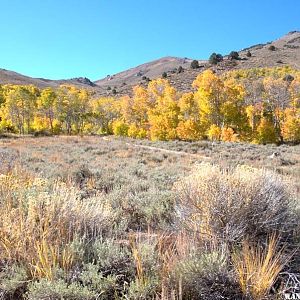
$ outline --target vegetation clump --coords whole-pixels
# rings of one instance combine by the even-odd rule
[[[198,69],[200,67],[199,64],[198,60],[193,60],[191,63],[191,69]]]
[[[209,63],[213,65],[215,65],[222,61],[223,61],[223,56],[220,54],[212,53],[209,58]]]

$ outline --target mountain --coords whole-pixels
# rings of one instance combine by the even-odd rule
[[[63,84],[70,84],[75,85],[79,87],[90,88],[96,87],[96,84],[91,81],[87,78],[84,77],[74,78],[67,80],[52,80],[40,78],[33,78],[11,71],[6,70],[4,69],[0,69],[0,84],[5,84],[28,85],[34,85],[40,88],[52,87],[55,88]]]
[[[192,59],[171,57],[166,57],[111,76],[105,78],[94,82],[106,92],[104,93],[110,93],[107,88],[116,89],[118,94],[126,94],[131,93],[132,86],[139,84],[146,86],[148,82],[145,77],[152,79],[162,76],[162,73],[166,72],[168,80],[180,91],[190,91],[192,83],[197,75],[202,71],[208,68],[215,70],[218,73],[234,69],[241,69],[264,67],[271,67],[289,65],[296,69],[300,69],[300,31],[292,31],[275,41],[256,45],[238,51],[240,60],[231,60],[226,54],[223,61],[215,66],[210,65],[207,60],[199,60],[200,68],[194,70],[189,67]],[[176,69],[180,66],[184,67],[184,72],[178,73]],[[249,50],[251,53],[251,57],[246,56]]]
[[[185,58],[171,57],[163,57],[163,58],[152,61],[119,73],[114,75],[109,75],[105,78],[94,82],[99,86],[104,86],[108,87],[108,86],[112,87],[126,84],[132,85],[139,84],[141,80],[145,80],[145,78],[153,79],[156,78],[161,77],[164,72],[169,72],[176,69],[180,66],[185,68],[189,68],[192,61],[192,59]]]
[[[131,94],[133,86],[140,84],[144,86],[148,84],[149,80],[161,77],[164,72],[168,79],[179,91],[187,91],[191,90],[191,85],[196,76],[202,71],[206,69],[211,68],[219,73],[234,69],[282,66],[287,65],[300,70],[300,31],[293,31],[272,42],[252,46],[238,51],[240,60],[231,60],[228,56],[224,56],[223,62],[213,66],[206,60],[199,60],[199,69],[191,69],[190,65],[193,59],[188,58],[166,57],[146,63],[130,69],[93,82],[84,77],[68,79],[69,80],[51,80],[40,78],[33,78],[11,71],[0,69],[0,84],[22,84],[27,85],[32,84],[41,88],[50,87],[57,87],[62,84],[72,84],[79,87],[91,89],[98,95],[120,95]],[[179,67],[182,67],[183,72],[178,71]],[[251,57],[247,56],[249,50],[251,53]],[[219,52],[217,48],[215,52]]]

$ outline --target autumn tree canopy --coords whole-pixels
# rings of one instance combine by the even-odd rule
[[[48,88],[42,90],[32,86],[8,85],[0,85],[0,131],[21,134],[30,134],[38,132],[53,134],[112,134],[137,138],[148,138],[152,140],[169,140],[178,139],[192,141],[204,139],[229,141],[228,142],[242,141],[260,143],[300,143],[300,72],[287,67],[279,68],[262,68],[230,71],[219,75],[210,70],[206,70],[198,75],[193,82],[193,91],[181,93],[174,88],[167,79],[152,80],[147,87],[137,86],[133,88],[132,96],[114,97],[97,97],[86,90],[77,88],[73,86],[63,85],[56,89]]]

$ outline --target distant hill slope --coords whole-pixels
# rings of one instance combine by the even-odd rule
[[[11,71],[6,70],[4,69],[0,69],[0,84],[5,84],[28,85],[34,85],[40,88],[52,87],[54,88],[60,86],[58,85],[66,84],[70,84],[75,85],[79,87],[91,88],[96,87],[96,84],[91,81],[87,78],[83,77],[70,79],[68,80],[52,80],[40,78],[33,78]]]
[[[131,85],[139,83],[143,77],[146,77],[152,79],[156,78],[161,77],[164,72],[169,72],[181,66],[185,68],[189,68],[192,61],[192,59],[185,58],[171,57],[165,57],[149,62],[119,73],[114,75],[108,76],[106,78],[96,81],[95,83],[100,86],[108,86],[113,87],[114,85],[118,85],[126,83]]]
[[[222,72],[234,69],[246,68],[269,67],[288,65],[296,69],[300,69],[300,31],[294,31],[285,35],[279,39],[269,43],[256,45],[240,50],[239,53],[241,59],[232,61],[225,55],[224,61],[216,66],[211,66],[207,60],[199,60],[200,68],[193,71],[190,67],[192,60],[188,58],[166,57],[150,62],[141,65],[108,77],[92,82],[88,79],[83,77],[66,80],[51,80],[39,78],[33,78],[19,74],[15,72],[0,69],[0,84],[5,84],[9,83],[16,84],[32,84],[41,88],[50,87],[57,87],[62,84],[72,84],[81,87],[92,89],[98,95],[120,95],[131,94],[133,86],[140,84],[146,86],[149,79],[160,78],[165,71],[167,73],[167,77],[174,86],[180,91],[187,91],[191,90],[191,85],[196,76],[205,69],[211,68],[218,72]],[[178,69],[181,65],[185,71],[178,74]],[[275,51],[270,50],[270,46],[275,46]],[[251,53],[251,58],[246,55],[249,50]],[[218,52],[217,48],[214,52]]]
[[[289,65],[296,69],[300,69],[300,31],[292,31],[279,39],[269,43],[253,46],[249,48],[244,49],[239,52],[241,56],[245,57],[248,50],[252,53],[252,57],[249,59],[244,61],[240,61],[237,67],[242,68],[267,67],[271,67],[283,65]],[[274,51],[269,50],[272,45],[276,47]]]
[[[207,68],[211,68],[220,73],[228,70],[245,68],[271,67],[289,65],[294,68],[300,69],[300,31],[294,31],[285,35],[279,39],[269,43],[257,45],[238,51],[241,59],[233,61],[229,60],[228,56],[224,56],[224,61],[216,66],[211,66],[207,60],[199,60],[200,68],[193,71],[190,67],[191,59],[186,59],[171,57],[166,57],[108,77],[94,82],[103,89],[104,93],[110,94],[107,88],[115,88],[118,94],[126,94],[131,93],[132,86],[139,84],[146,86],[147,81],[143,80],[143,75],[152,79],[161,77],[163,72],[167,72],[169,81],[180,91],[190,91],[192,82],[199,73]],[[178,74],[175,69],[181,66],[184,68],[184,72]],[[274,51],[269,50],[271,45],[276,46]],[[249,50],[252,56],[248,58],[246,54]],[[217,48],[215,52],[219,52]]]

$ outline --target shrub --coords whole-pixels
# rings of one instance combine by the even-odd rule
[[[2,270],[0,274],[0,295],[5,297],[4,299],[20,299],[22,294],[23,294],[29,279],[28,276],[26,269],[16,264],[14,264],[10,266],[5,266]],[[3,299],[2,297],[0,298]]]
[[[277,48],[273,45],[270,45],[268,48],[268,50],[273,51],[277,50],[275,49]]]
[[[287,187],[279,176],[274,173],[268,171],[255,169],[243,166],[239,166],[234,169],[228,170],[224,170],[218,166],[207,164],[202,164],[188,177],[178,182],[175,187],[178,197],[177,210],[181,221],[190,230],[195,231],[205,239],[216,239],[218,242],[222,240],[229,243],[239,242],[247,236],[252,240],[264,239],[274,232],[279,231],[288,239],[292,233],[295,220],[294,216],[293,203],[289,196]]]
[[[68,284],[62,279],[53,281],[48,281],[44,279],[40,281],[30,284],[28,293],[27,294],[28,300],[46,300],[53,299],[76,300],[92,300],[99,299],[97,293],[91,291],[86,287],[84,287],[76,283]]]
[[[247,57],[251,57],[252,55],[253,54],[249,51],[247,51],[246,55]]]
[[[159,267],[158,262],[157,252],[155,250],[155,245],[149,242],[152,240],[149,237],[147,242],[143,242],[140,240],[137,242],[138,237],[132,236],[130,238],[130,244],[133,258],[135,263],[136,273],[135,279],[130,284],[128,291],[129,299],[153,299],[156,294],[159,285],[158,268]]]
[[[137,180],[137,181],[122,187],[114,189],[109,195],[105,196],[105,199],[108,199],[119,219],[128,230],[145,230],[148,228],[163,228],[170,224],[172,220],[174,196],[172,192],[159,190],[157,186],[150,186],[142,180]],[[153,178],[153,180],[157,180],[157,185],[162,183],[161,182],[165,179],[161,176],[157,178]],[[159,159],[156,156],[155,159]]]
[[[234,60],[238,60],[239,58],[239,53],[236,51],[231,51],[229,55],[228,56],[229,59]]]
[[[168,77],[168,76],[167,72],[163,72],[162,74],[162,78],[164,78],[164,79]]]
[[[221,140],[227,142],[233,142],[237,141],[237,135],[235,134],[233,129],[229,127],[223,127],[222,129],[221,136]]]
[[[198,69],[199,68],[199,64],[198,60],[193,60],[191,63],[191,69]]]
[[[206,300],[213,299],[241,299],[241,295],[240,290],[234,276],[230,270],[228,263],[228,254],[219,250],[212,250],[211,252],[201,249],[200,251],[195,249],[186,257],[179,261],[175,268],[173,276],[175,276],[174,281],[180,281],[181,287],[180,287],[183,299],[202,299]]]
[[[147,131],[143,128],[136,126],[138,125],[133,124],[129,126],[128,131],[128,136],[132,138],[134,138],[143,139],[147,137]]]
[[[118,243],[114,240],[109,239],[107,240],[98,240],[90,247],[89,252],[89,256],[91,261],[95,261],[100,271],[104,274],[111,274],[124,277],[121,280],[125,280],[132,276],[134,272],[133,267],[133,261],[131,257],[131,254],[128,248]]]
[[[177,72],[179,74],[184,72],[184,68],[181,66],[179,66]]]
[[[223,56],[220,54],[212,53],[210,57],[209,58],[209,63],[212,64],[216,64],[222,61],[223,61]]]
[[[104,276],[103,273],[99,272],[99,266],[92,264],[86,264],[79,278],[85,288],[86,287],[91,291],[96,294],[100,296],[100,299],[113,299],[116,294],[118,289],[122,290],[123,286],[120,288],[118,286],[118,278],[116,275],[112,275]]]

